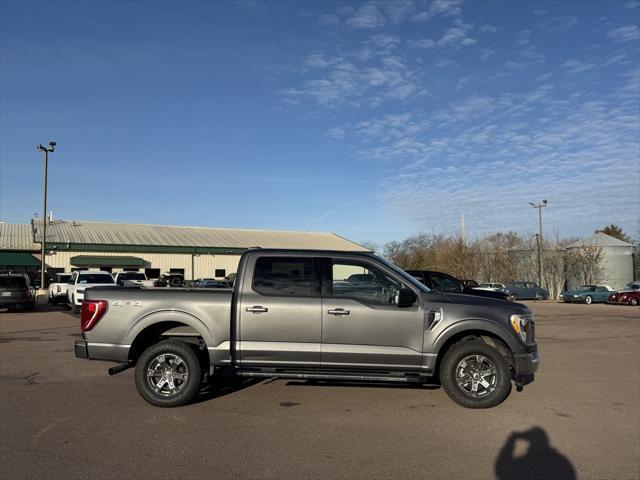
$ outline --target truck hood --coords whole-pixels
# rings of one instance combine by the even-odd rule
[[[498,299],[481,296],[453,293],[448,293],[430,292],[421,295],[428,305],[428,303],[450,303],[458,305],[462,305],[489,310],[499,309],[514,314],[530,314],[531,310],[524,304]]]

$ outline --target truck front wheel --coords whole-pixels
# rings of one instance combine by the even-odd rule
[[[497,405],[504,401],[511,391],[511,381],[509,368],[507,363],[499,351],[482,342],[475,341],[462,341],[451,346],[444,356],[440,368],[440,377],[442,386],[452,400],[461,405],[468,408],[489,408]]]
[[[173,407],[183,405],[193,398],[200,386],[201,380],[201,366],[196,352],[186,343],[172,340],[167,340],[151,346],[144,351],[138,360],[135,372],[135,381],[138,391],[145,400],[153,405],[161,407]]]

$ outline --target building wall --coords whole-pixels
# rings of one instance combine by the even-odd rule
[[[603,274],[602,283],[608,284],[615,289],[620,289],[626,284],[633,281],[633,251],[632,247],[602,247],[603,259],[602,266]]]
[[[159,268],[163,274],[173,268],[184,269],[185,280],[200,278],[213,278],[216,269],[226,269],[226,276],[237,271],[240,255],[202,255],[193,257],[194,271],[192,276],[191,268],[192,254],[175,254],[128,252],[95,252],[89,251],[83,252],[75,251],[71,252],[57,251],[46,256],[46,265],[51,268],[62,268],[66,271],[70,271],[74,266],[70,263],[72,257],[80,255],[103,256],[132,256],[144,259],[147,263],[146,268]],[[122,270],[122,268],[113,268],[113,272]]]

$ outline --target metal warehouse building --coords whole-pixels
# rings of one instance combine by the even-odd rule
[[[369,250],[333,233],[195,227],[58,220],[47,222],[45,263],[48,277],[60,272],[81,269],[100,269],[112,272],[123,270],[144,271],[149,278],[158,278],[162,273],[173,272],[182,273],[186,279],[209,278],[222,278],[236,272],[240,256],[249,247],[361,251]],[[16,224],[0,223],[0,270],[34,273],[39,270],[42,235],[42,220],[32,220],[31,224]]]

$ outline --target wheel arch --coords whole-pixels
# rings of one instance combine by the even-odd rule
[[[458,322],[446,330],[435,340],[434,349],[437,353],[436,363],[433,374],[438,375],[442,360],[451,346],[462,341],[468,341],[479,340],[494,348],[500,352],[512,368],[514,360],[513,355],[518,348],[517,342],[515,338],[509,338],[502,327],[494,323],[478,320]]]
[[[207,345],[211,340],[208,330],[199,320],[197,321],[191,316],[176,315],[174,311],[163,315],[159,313],[144,317],[134,324],[129,331],[127,337],[131,339],[128,355],[128,362],[134,365],[144,350],[150,346],[168,338],[178,340],[193,345],[200,353],[202,360],[208,364],[209,360]]]

